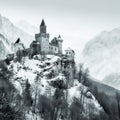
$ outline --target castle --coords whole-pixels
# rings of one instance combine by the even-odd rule
[[[25,48],[23,43],[21,41],[19,37],[16,42],[12,44],[12,49],[15,55],[17,55],[15,54],[19,51],[22,51],[23,54],[25,54],[24,57],[26,54],[31,58],[35,55],[41,54],[42,55],[50,54],[54,55],[63,56],[62,47],[63,39],[62,41],[60,34],[58,37],[54,37],[51,41],[52,42],[49,42],[50,36],[48,32],[47,34],[47,27],[44,21],[43,19],[40,25],[40,32],[37,34],[35,34],[35,40],[31,43],[29,48]],[[75,53],[74,50],[73,50],[69,48],[65,50],[65,54],[63,55],[67,56],[67,59],[70,60],[74,60]]]
[[[33,54],[49,54],[62,55],[62,47],[63,39],[62,41],[60,34],[58,37],[54,37],[51,41],[50,43],[49,40],[50,36],[48,32],[47,34],[47,27],[43,19],[40,25],[40,32],[37,34],[35,34],[35,41],[32,42],[30,46],[31,51],[33,51]]]

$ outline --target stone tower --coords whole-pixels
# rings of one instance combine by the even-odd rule
[[[35,37],[36,41],[40,43],[40,52],[41,54],[45,54],[49,53],[49,33],[45,32],[48,31],[46,29],[47,27],[43,19],[40,25],[40,33],[36,34],[35,33]]]
[[[62,47],[63,39],[62,41],[60,34],[58,37],[58,52],[61,56],[62,52]]]
[[[72,48],[68,48],[65,50],[68,60],[73,61],[74,59],[75,54],[74,50],[70,49]]]

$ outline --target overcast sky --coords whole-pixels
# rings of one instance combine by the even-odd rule
[[[42,18],[44,18],[47,25],[48,31],[49,33],[57,35],[60,34],[64,39],[64,46],[71,46],[78,51],[84,46],[80,45],[85,43],[84,42],[92,38],[96,35],[98,35],[101,31],[106,30],[110,30],[117,27],[120,27],[120,0],[0,0],[0,13],[4,16],[8,17],[14,23],[20,20],[25,20],[34,25],[38,27],[40,23]]]

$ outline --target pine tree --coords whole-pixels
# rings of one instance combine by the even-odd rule
[[[24,120],[23,118],[23,114],[21,109],[18,108],[20,107],[15,105],[17,105],[16,100],[16,95],[15,97],[16,91],[16,90],[13,85],[10,81],[10,78],[11,80],[13,74],[12,71],[2,69],[0,72],[0,120],[14,120],[18,118],[20,119],[18,120]]]
[[[28,79],[25,84],[25,89],[23,93],[23,104],[25,108],[25,111],[26,109],[28,113],[30,108],[31,107],[33,102],[30,91],[30,85],[28,81]]]

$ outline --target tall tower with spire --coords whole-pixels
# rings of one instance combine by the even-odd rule
[[[45,22],[43,18],[42,21],[40,25],[40,33],[36,34],[35,33],[35,38],[38,43],[39,41],[40,47],[40,52],[41,54],[45,54],[49,53],[49,33],[47,33],[46,27],[47,29]]]
[[[46,33],[46,25],[44,21],[44,19],[42,19],[42,21],[40,25],[40,33]]]
[[[36,47],[40,49],[37,49],[37,53],[46,54],[51,54],[60,55],[61,57],[62,53],[62,47],[63,41],[60,35],[58,37],[54,37],[51,41],[50,43],[49,40],[49,33],[47,33],[47,27],[43,18],[40,25],[40,31],[37,35],[36,33],[35,36],[36,41],[35,42],[36,46],[37,46],[39,47]]]

